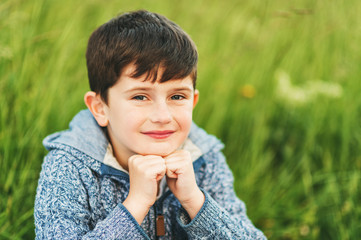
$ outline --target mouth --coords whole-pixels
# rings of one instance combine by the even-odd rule
[[[165,139],[169,137],[174,133],[176,132],[172,130],[165,130],[163,131],[151,131],[143,132],[141,133],[152,138],[157,139]]]

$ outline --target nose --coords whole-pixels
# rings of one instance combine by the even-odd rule
[[[154,103],[154,105],[152,111],[150,115],[150,121],[154,123],[157,123],[166,124],[170,122],[171,122],[172,116],[170,109],[166,102],[162,101]]]

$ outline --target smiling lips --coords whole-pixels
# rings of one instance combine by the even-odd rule
[[[166,130],[162,131],[153,131],[141,132],[144,134],[152,138],[157,139],[165,139],[171,136],[175,131],[169,130]]]

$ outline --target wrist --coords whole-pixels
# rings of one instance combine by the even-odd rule
[[[134,199],[128,195],[128,196],[123,203],[123,205],[129,212],[134,218],[138,223],[140,225],[149,211],[151,204],[150,206],[135,200],[138,198]]]
[[[186,200],[180,202],[182,206],[187,212],[191,219],[193,219],[198,213],[202,207],[205,201],[205,197],[202,191],[198,188],[197,189],[190,199]]]

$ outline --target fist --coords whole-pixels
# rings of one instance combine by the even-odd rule
[[[165,157],[166,173],[168,186],[173,193],[183,206],[185,204],[192,201],[196,195],[200,193],[203,195],[199,189],[196,181],[193,167],[193,163],[189,152],[184,150],[178,150],[173,153]]]
[[[153,205],[156,199],[158,188],[158,181],[162,179],[166,172],[166,168],[165,161],[162,157],[153,155],[141,156],[143,155],[135,155],[130,157],[128,161],[129,172],[130,182],[130,188],[128,197],[131,197],[141,205],[149,207]]]

